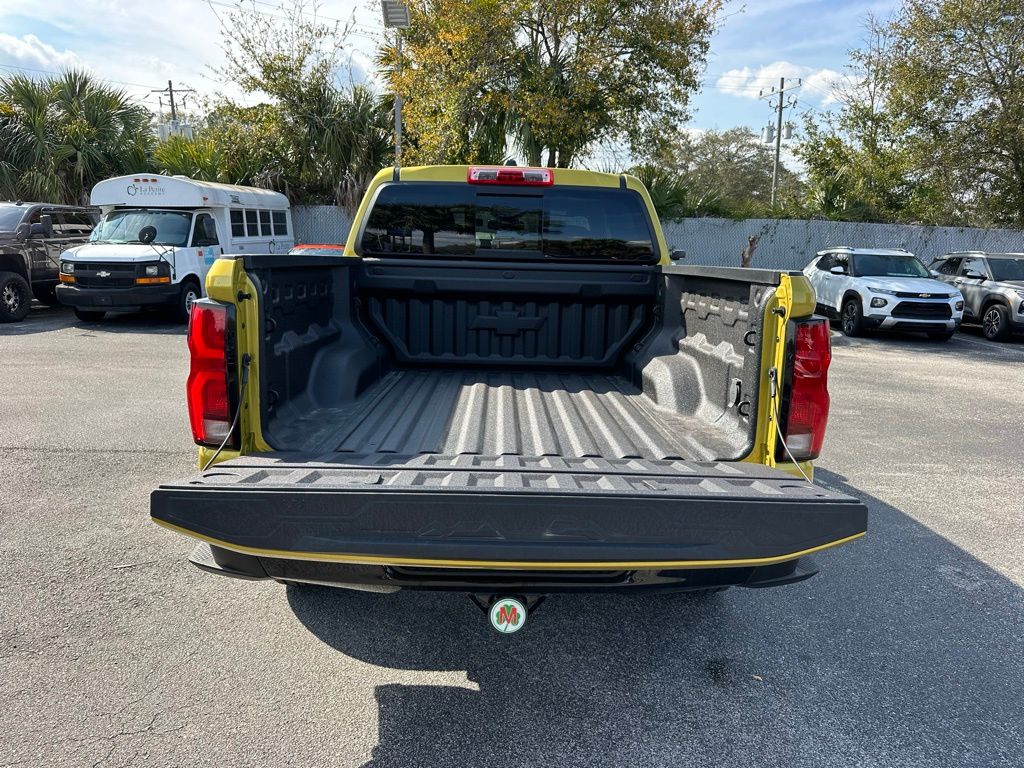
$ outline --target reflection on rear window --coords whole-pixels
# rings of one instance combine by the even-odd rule
[[[363,256],[393,255],[602,260],[654,261],[655,253],[650,225],[640,195],[629,190],[568,187],[485,189],[466,184],[403,183],[383,187],[371,210],[361,243]]]

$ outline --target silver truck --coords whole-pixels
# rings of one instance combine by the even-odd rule
[[[71,246],[87,242],[99,215],[94,209],[72,206],[25,202],[0,202],[0,322],[20,321],[28,314],[33,297],[46,304],[56,304],[55,290],[59,277],[60,254]]]

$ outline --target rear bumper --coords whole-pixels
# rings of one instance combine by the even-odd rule
[[[742,464],[583,460],[584,472],[556,466],[560,460],[543,459],[544,470],[498,471],[490,466],[516,457],[461,457],[464,469],[438,465],[443,457],[420,457],[417,466],[395,462],[354,465],[351,457],[343,464],[247,458],[226,462],[187,482],[163,486],[151,494],[151,515],[157,523],[227,551],[299,568],[294,562],[396,568],[450,568],[547,572],[757,568],[791,562],[817,551],[857,538],[866,531],[867,510],[861,502],[758,465]],[[275,578],[298,579],[289,575],[267,574]]]
[[[87,309],[117,309],[174,304],[179,296],[180,286],[174,284],[141,286],[130,288],[87,288],[61,283],[56,288],[57,298],[62,304],[73,307]]]
[[[817,565],[810,556],[772,565],[722,568],[624,570],[562,570],[558,571],[357,565],[261,557],[243,554],[200,542],[189,558],[194,565],[207,572],[243,580],[275,580],[287,583],[306,583],[364,591],[387,593],[404,590],[467,592],[512,592],[524,594],[575,592],[677,592],[707,590],[735,586],[761,588],[790,584],[805,580],[817,573]]]

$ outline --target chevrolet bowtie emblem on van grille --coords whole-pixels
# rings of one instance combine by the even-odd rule
[[[97,272],[97,277],[105,278],[110,276],[110,273],[106,271],[101,271]]]
[[[931,294],[926,293],[923,293],[919,294],[920,299],[921,298],[930,298],[931,296]]]

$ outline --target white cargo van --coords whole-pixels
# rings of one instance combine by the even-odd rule
[[[206,274],[215,259],[224,254],[270,253],[286,254],[294,244],[289,204],[285,196],[270,190],[197,181],[181,176],[142,174],[107,179],[93,187],[91,201],[103,214],[88,243],[69,249],[61,255],[61,270],[57,296],[61,303],[72,306],[81,320],[100,320],[108,310],[168,305],[183,322],[187,318],[192,302],[203,295]]]

